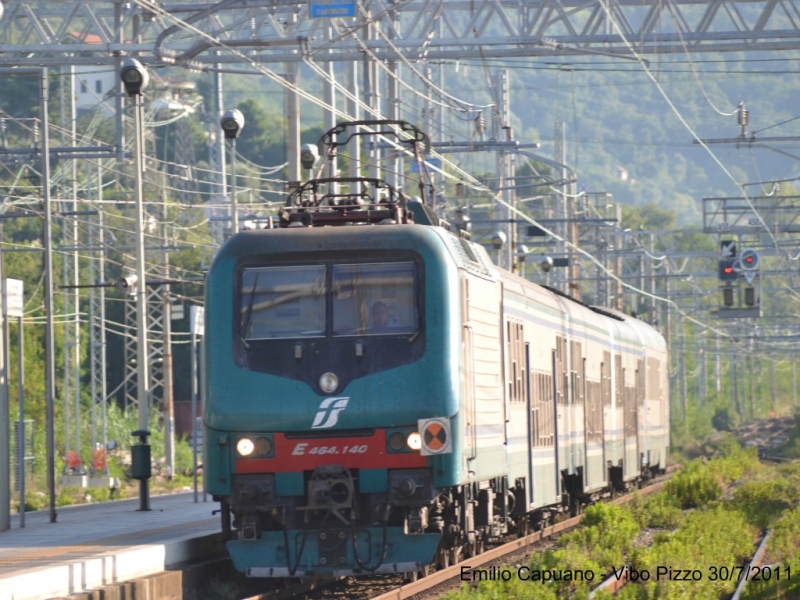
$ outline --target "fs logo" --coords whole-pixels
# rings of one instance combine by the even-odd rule
[[[338,398],[328,398],[322,401],[311,427],[313,429],[331,428],[338,423],[338,414],[347,407],[349,401],[349,397],[340,397]]]

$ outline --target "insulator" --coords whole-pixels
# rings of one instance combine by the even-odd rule
[[[475,120],[475,129],[476,133],[481,134],[486,131],[486,122],[485,117],[483,113],[479,113]]]
[[[739,126],[746,127],[749,125],[749,111],[745,107],[744,103],[742,101],[739,106],[738,118],[738,122]]]

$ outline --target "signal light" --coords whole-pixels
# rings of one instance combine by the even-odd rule
[[[755,289],[751,287],[747,287],[744,291],[744,300],[746,305],[751,307],[755,306],[756,302]]]
[[[754,270],[758,268],[760,261],[758,253],[752,249],[747,249],[741,252],[740,261],[741,267],[746,270]]]
[[[734,260],[728,259],[724,260],[719,260],[719,267],[718,276],[721,281],[734,281],[738,279],[738,273],[734,267]]]
[[[724,306],[729,307],[733,306],[734,302],[734,291],[732,287],[727,287],[723,289],[723,302]]]

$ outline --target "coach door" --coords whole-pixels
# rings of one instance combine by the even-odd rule
[[[505,404],[504,400],[502,350],[498,342],[498,327],[501,317],[502,287],[498,282],[474,276],[462,271],[462,348],[463,356],[462,383],[464,407],[466,415],[465,432],[465,453],[468,460],[474,460],[486,449],[505,449]]]
[[[638,474],[638,452],[637,419],[637,402],[639,387],[638,383],[639,377],[638,370],[634,374],[632,385],[628,385],[630,377],[627,373],[627,369],[622,368],[624,440],[624,476],[626,479],[634,477]]]
[[[586,485],[590,490],[605,485],[606,476],[603,440],[603,424],[602,385],[600,381],[589,381],[588,377],[584,377],[585,418],[585,461]],[[583,373],[586,374],[586,359],[583,358]]]
[[[462,308],[463,330],[462,348],[463,354],[462,384],[465,420],[465,453],[469,461],[477,457],[477,440],[475,376],[474,366],[475,360],[475,332],[470,323],[469,278],[462,276]]]
[[[569,383],[567,368],[567,339],[559,334],[556,339],[556,348],[553,354],[552,368],[553,372],[553,397],[555,429],[556,464],[557,494],[561,496],[561,480],[560,471],[569,468],[570,437],[567,432],[568,406],[567,407]]]
[[[553,392],[553,377],[551,373],[538,371],[531,372],[530,361],[530,348],[526,344],[526,359],[527,371],[530,375],[527,398],[529,421],[529,449],[530,453],[529,472],[530,482],[529,503],[538,507],[552,504],[557,501],[559,476],[556,458],[555,425],[554,421],[555,403]]]

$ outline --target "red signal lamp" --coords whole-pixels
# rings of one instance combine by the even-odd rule
[[[755,250],[751,249],[746,249],[741,253],[740,258],[740,263],[741,267],[745,270],[750,271],[756,270],[759,266],[760,258],[758,254]]]
[[[721,281],[737,281],[739,274],[735,267],[735,261],[732,259],[719,260],[718,269],[718,276]]]

